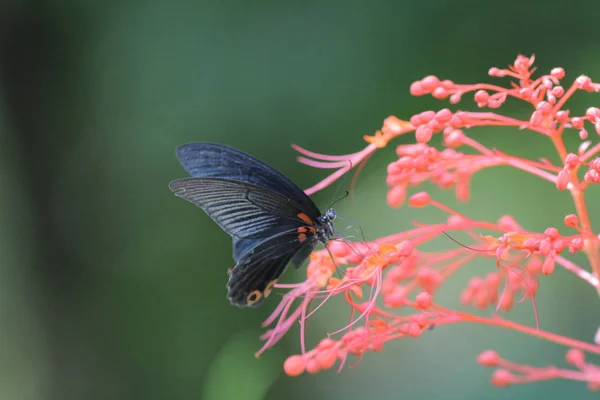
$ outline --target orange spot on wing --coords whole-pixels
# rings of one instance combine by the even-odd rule
[[[303,226],[305,227],[300,227],[296,230],[300,233],[308,233],[312,234],[316,233],[316,231],[315,227],[311,226]]]
[[[307,235],[303,233],[300,233],[298,236],[298,238],[300,241],[301,242],[305,241],[307,237]]]
[[[262,293],[258,290],[253,290],[247,297],[247,302],[250,306],[251,305],[255,303],[262,298]]]
[[[298,213],[297,216],[303,221],[307,223],[312,225],[313,223],[312,219],[306,214],[304,213]]]
[[[264,296],[265,298],[269,296],[271,292],[273,287],[277,281],[277,279],[273,279],[275,280],[270,281],[266,287],[264,291]]]

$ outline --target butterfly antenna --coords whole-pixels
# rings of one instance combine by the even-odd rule
[[[330,204],[329,208],[330,208],[335,204],[344,199],[349,195],[349,193],[346,189],[346,194],[342,197],[336,200],[338,194],[340,189],[343,185],[348,175],[344,174],[341,179],[337,186],[331,201]],[[350,169],[352,168],[352,164],[351,160],[347,160],[350,164]]]
[[[349,194],[348,190],[345,190],[345,195],[338,199],[332,202],[330,208],[334,205],[341,201],[347,197],[349,196]]]

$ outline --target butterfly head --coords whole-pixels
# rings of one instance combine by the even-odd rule
[[[332,236],[334,236],[335,231],[333,223],[336,217],[336,213],[334,209],[331,208],[318,218],[318,229],[317,227],[318,238],[322,243],[326,244]]]

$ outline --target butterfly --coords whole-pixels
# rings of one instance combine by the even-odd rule
[[[331,209],[322,214],[316,205],[297,185],[273,168],[250,155],[227,146],[211,143],[189,143],[177,147],[176,154],[181,164],[191,177],[171,181],[169,187],[174,194],[198,206],[226,232],[232,237],[234,267],[231,271],[227,285],[229,301],[234,305],[242,307],[258,307],[270,294],[275,284],[290,263],[299,268],[308,257],[318,243],[326,244],[334,235],[335,210]]]

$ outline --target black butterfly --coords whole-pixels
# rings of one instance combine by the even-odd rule
[[[228,283],[228,297],[231,303],[238,306],[259,306],[270,293],[274,285],[290,262],[297,267],[301,266],[318,242],[327,243],[334,234],[333,220],[336,216],[334,209],[329,209],[323,216],[314,203],[299,187],[273,168],[247,154],[223,145],[208,143],[191,143],[178,146],[176,153],[182,165],[192,177],[172,181],[169,186],[176,195],[199,206],[227,233],[233,237],[233,258],[236,264],[230,275]]]

